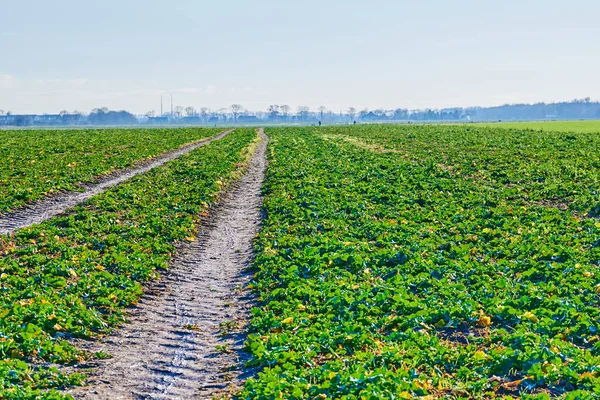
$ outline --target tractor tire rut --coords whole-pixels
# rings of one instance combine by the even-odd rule
[[[253,241],[259,231],[262,214],[261,206],[262,202],[261,189],[267,166],[266,156],[267,136],[260,130],[261,139],[244,176],[230,187],[206,223],[202,223],[197,241],[181,246],[159,286],[146,296],[131,310],[129,322],[118,329],[114,334],[96,342],[85,342],[84,349],[92,352],[102,351],[111,355],[111,359],[96,361],[78,368],[90,368],[88,385],[68,391],[75,399],[210,399],[217,395],[229,395],[254,373],[242,367],[249,355],[243,352],[246,327],[253,301],[246,286],[253,276],[247,269],[251,264],[253,256]]]
[[[20,208],[13,212],[0,215],[0,235],[10,234],[18,230],[44,221],[63,213],[68,209],[84,202],[96,195],[131,178],[149,171],[207,144],[221,139],[233,130],[227,130],[213,137],[192,143],[158,156],[148,161],[140,163],[134,167],[118,171],[102,178],[98,182],[83,185],[84,192],[64,192],[38,201],[30,205]]]

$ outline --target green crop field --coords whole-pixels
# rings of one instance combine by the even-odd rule
[[[370,126],[346,128],[268,129],[271,143],[265,205],[268,217],[257,243],[255,290],[260,294],[261,307],[255,308],[249,344],[255,365],[264,368],[257,378],[248,380],[242,398],[484,398],[529,395],[536,399],[563,395],[572,400],[600,395],[600,309],[600,223],[597,219],[600,197],[600,134],[548,133],[463,126]]]
[[[155,156],[161,153],[181,146],[186,143],[206,138],[217,133],[217,129],[153,129],[65,130],[61,131],[43,130],[0,131],[0,199],[0,213],[6,212],[59,191],[66,191],[76,189],[78,184],[92,181],[96,178],[122,168],[128,167],[135,163]]]
[[[250,357],[246,367],[258,372],[236,388],[239,399],[511,399],[591,399],[600,397],[600,135],[593,122],[547,124],[443,125],[366,125],[335,127],[276,127],[266,129],[268,166],[263,187],[264,220],[254,242],[251,289],[256,294],[248,327],[243,328]],[[87,353],[73,343],[72,338],[95,339],[114,331],[125,318],[127,308],[139,300],[144,285],[165,275],[178,243],[193,240],[207,211],[240,175],[258,136],[253,129],[238,129],[221,139],[115,187],[60,216],[0,238],[0,399],[68,399],[61,390],[87,382],[82,372],[65,372],[61,367],[107,356]],[[145,132],[159,143],[129,151],[125,162],[117,153],[82,175],[69,176],[69,186],[191,140],[215,134],[207,129]],[[35,191],[37,197],[57,187],[56,165],[81,162],[86,147],[80,142],[69,159],[44,164],[21,161],[19,169],[31,164],[36,175],[11,185],[22,191],[37,176],[53,176],[48,186]],[[35,144],[37,153],[49,153],[55,144]],[[118,144],[98,134],[97,140],[114,150]],[[2,200],[5,208],[19,203]],[[16,138],[23,132],[3,133]]]
[[[544,131],[567,132],[596,133],[600,133],[600,120],[589,120],[585,121],[557,121],[535,122],[504,122],[488,124],[476,124],[479,125],[519,129],[527,129]]]
[[[58,392],[45,390],[81,383],[81,374],[66,375],[39,365],[46,363],[69,364],[93,356],[76,349],[67,339],[75,337],[92,338],[100,336],[123,321],[122,310],[138,300],[143,282],[156,278],[167,269],[167,263],[174,251],[174,242],[187,240],[197,229],[201,216],[216,199],[219,192],[237,175],[247,147],[256,137],[254,130],[239,130],[218,141],[196,150],[187,155],[111,189],[65,215],[20,231],[9,237],[0,237],[0,398],[63,398]],[[203,137],[206,131],[199,131]]]

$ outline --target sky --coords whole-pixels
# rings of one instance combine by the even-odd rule
[[[160,95],[164,95],[166,112],[172,94],[175,105],[220,109],[238,103],[251,110],[265,110],[271,104],[317,107],[322,105],[337,112],[352,106],[358,109],[433,108],[498,105],[508,103],[568,100],[587,97],[600,100],[600,3],[596,0],[515,0],[493,1],[471,0],[310,0],[296,1],[110,0],[95,2],[68,0],[0,0],[0,109],[17,113],[55,113],[64,109],[88,112],[94,108],[125,109],[138,114],[152,110],[160,112]]]

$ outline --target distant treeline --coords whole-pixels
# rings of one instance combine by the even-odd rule
[[[412,110],[402,109],[390,110],[360,111],[359,120],[380,121],[479,121],[488,121],[553,120],[600,119],[600,102],[593,102],[588,98],[580,100],[574,100],[569,102],[525,104],[510,104],[493,107],[452,108],[439,110],[432,109],[418,110]]]
[[[59,114],[44,114],[40,115],[34,114],[13,114],[9,112],[0,112],[0,126],[58,126],[81,125],[131,125],[139,123],[138,117],[126,111],[110,111],[106,108],[92,110],[88,115],[76,111],[71,113],[62,110]]]
[[[59,114],[29,115],[16,115],[0,110],[0,126],[102,125],[167,124],[238,124],[286,123],[315,124],[319,122],[330,124],[339,123],[396,121],[401,122],[504,121],[600,119],[600,103],[586,98],[567,102],[526,104],[510,104],[493,107],[478,107],[412,110],[401,108],[389,110],[381,109],[371,110],[365,109],[359,111],[352,107],[342,112],[334,112],[322,106],[315,110],[302,106],[293,113],[288,105],[270,105],[266,111],[256,112],[245,110],[243,106],[236,104],[227,109],[211,110],[205,107],[198,111],[193,107],[176,107],[174,112],[156,116],[153,110],[142,116],[136,116],[126,111],[111,111],[106,108],[93,109],[89,114],[63,111]]]

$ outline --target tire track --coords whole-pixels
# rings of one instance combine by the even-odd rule
[[[245,328],[253,301],[245,287],[252,277],[246,270],[252,260],[252,242],[258,232],[261,219],[261,187],[265,177],[267,137],[260,129],[261,140],[250,162],[247,173],[227,192],[209,221],[202,224],[198,240],[181,248],[172,263],[170,271],[154,293],[144,297],[132,311],[130,322],[100,342],[88,342],[86,350],[110,353],[114,358],[78,367],[95,368],[87,386],[76,388],[68,392],[78,399],[208,399],[217,394],[225,394],[242,383],[251,372],[243,370],[242,365],[249,356],[242,351],[245,338]]]
[[[10,213],[0,215],[0,235],[12,233],[19,229],[40,223],[53,217],[63,213],[68,209],[84,202],[94,196],[133,177],[147,172],[207,144],[220,139],[234,130],[227,130],[213,137],[192,143],[166,153],[146,162],[142,163],[135,167],[119,171],[103,178],[97,183],[83,185],[84,192],[66,192],[41,200]]]

